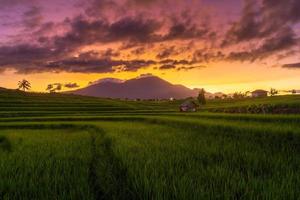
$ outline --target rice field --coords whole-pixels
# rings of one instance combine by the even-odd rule
[[[300,194],[300,134],[300,115],[238,114],[212,113],[208,112],[186,113],[177,112],[178,102],[126,102],[114,100],[63,95],[23,94],[13,92],[0,95],[0,199],[298,199]]]

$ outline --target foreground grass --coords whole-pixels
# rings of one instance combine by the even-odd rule
[[[179,102],[125,102],[113,100],[55,94],[51,95],[18,93],[7,91],[0,98],[0,199],[298,199],[300,179],[300,115],[266,115],[199,113],[177,113],[176,109]],[[245,101],[231,102],[209,102],[207,107],[245,106],[250,103]],[[292,104],[297,104],[297,97],[278,97],[271,101],[277,104],[284,98]],[[271,99],[256,99],[256,102],[262,103]]]
[[[1,196],[10,199],[29,199],[49,196],[54,194],[59,199],[173,199],[296,199],[299,194],[298,186],[300,182],[300,160],[299,155],[300,138],[297,130],[291,131],[288,127],[284,128],[276,127],[269,129],[269,124],[256,126],[257,122],[248,122],[244,125],[240,122],[217,120],[209,123],[209,119],[170,117],[146,117],[132,122],[112,119],[103,121],[95,120],[80,122],[72,122],[63,124],[53,121],[39,123],[21,122],[15,123],[16,130],[6,130],[0,134],[11,142],[11,147],[2,148],[0,163],[7,163],[0,166],[0,177],[8,181],[0,186]],[[9,128],[11,122],[0,126]]]
[[[0,145],[0,199],[92,199],[93,195],[90,188],[88,178],[91,153],[90,150],[90,139],[86,131],[78,131],[73,129],[67,130],[10,130],[5,130],[1,131],[0,137],[5,138],[9,144],[9,148]]]
[[[202,130],[184,127],[180,129],[168,126],[127,123],[111,123],[101,124],[115,142],[116,153],[128,170],[130,181],[139,199],[235,199],[295,199],[299,195],[298,186],[300,181],[299,170],[299,146],[295,145],[293,141],[283,139],[281,145],[276,138],[267,138],[253,135],[253,139],[243,137],[243,133],[238,130],[236,135],[226,131],[226,129],[210,127]],[[252,129],[244,134],[252,134]]]

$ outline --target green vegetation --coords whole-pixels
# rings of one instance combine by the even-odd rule
[[[253,114],[258,113],[281,114],[300,114],[300,95],[288,95],[286,96],[276,96],[260,98],[255,98],[233,99],[228,99],[224,100],[220,99],[214,100],[210,100],[208,104],[202,109],[208,111],[215,112],[238,113],[251,113]]]
[[[197,98],[200,105],[205,105],[206,103],[205,94],[205,90],[203,89],[202,88],[199,92],[199,93]]]
[[[0,91],[0,199],[297,199],[300,194],[299,188],[300,180],[300,119],[300,115],[232,114],[207,112],[216,109],[235,108],[263,104],[295,106],[300,102],[297,96],[276,97],[248,100],[223,100],[208,101],[202,110],[206,112],[188,113],[177,112],[179,101],[146,102],[123,101],[56,94],[34,94],[12,91]]]

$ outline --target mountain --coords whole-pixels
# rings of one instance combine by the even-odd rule
[[[175,85],[168,82],[158,77],[154,76],[144,76],[124,81],[117,81],[114,79],[103,79],[106,81],[98,81],[91,84],[85,88],[80,89],[68,92],[69,93],[88,96],[102,97],[111,98],[119,98],[126,99],[124,98],[133,99],[165,99],[174,98],[178,99],[185,98],[193,96],[197,96],[198,92],[197,90],[192,90],[184,86],[180,85]]]

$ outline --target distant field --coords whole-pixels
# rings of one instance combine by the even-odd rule
[[[210,109],[259,104],[297,104],[298,96],[225,102],[220,100],[208,102],[202,113],[179,113],[177,108],[180,102],[132,102],[64,95],[25,94],[5,91],[0,94],[0,199],[297,199],[300,194],[299,188],[300,182],[300,115],[238,114],[210,113]]]
[[[201,109],[216,112],[239,113],[258,113],[281,114],[300,114],[300,95],[288,95],[286,96],[279,96],[259,98],[232,99],[222,100],[210,100],[206,106]]]

